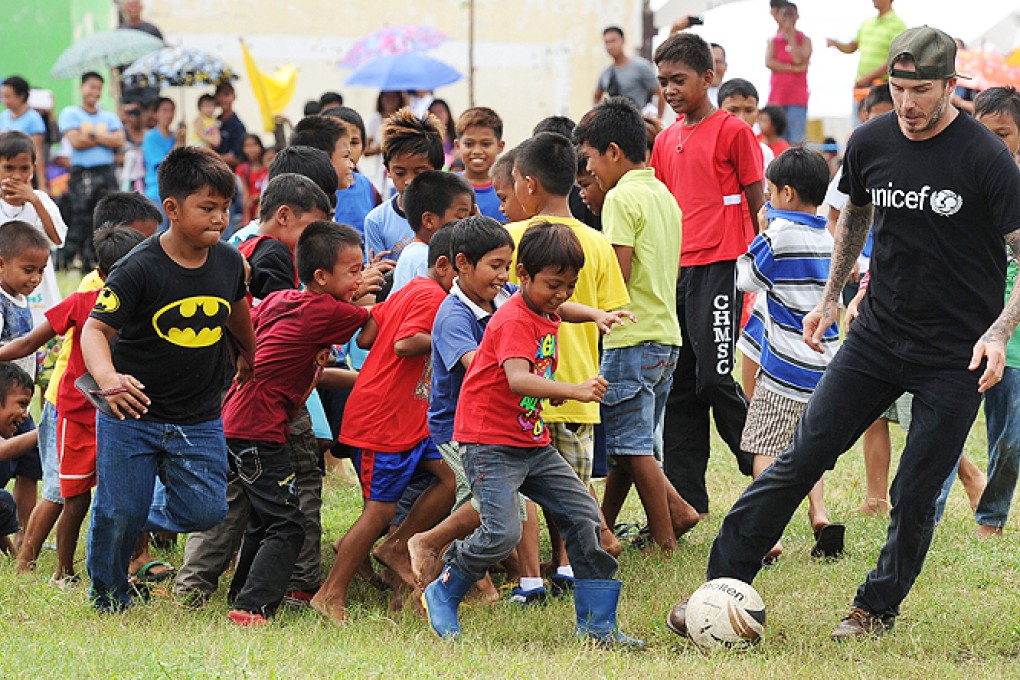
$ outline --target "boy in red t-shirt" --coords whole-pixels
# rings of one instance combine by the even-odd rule
[[[751,476],[754,457],[741,450],[740,445],[749,400],[731,376],[743,297],[734,284],[736,260],[745,253],[756,232],[756,216],[764,202],[762,151],[750,127],[734,115],[717,109],[707,95],[714,76],[712,50],[701,37],[682,31],[662,42],[654,56],[665,98],[681,119],[657,136],[650,162],[657,178],[665,184],[677,200],[684,220],[676,307],[683,342],[664,416],[664,471],[678,492],[702,515],[710,511],[705,476],[709,455],[710,409],[721,437],[737,458],[741,473]]]
[[[332,570],[310,604],[335,623],[347,620],[346,596],[350,582],[395,514],[396,506],[416,470],[425,470],[438,480],[419,497],[401,527],[411,532],[424,530],[436,523],[454,504],[455,477],[428,436],[427,415],[431,369],[431,333],[437,310],[446,297],[456,275],[449,260],[450,232],[448,225],[434,233],[429,245],[428,276],[414,278],[390,298],[372,309],[372,318],[357,339],[359,347],[372,349],[354,385],[342,423],[339,441],[354,448],[353,460],[359,475],[365,504],[361,515],[345,535]],[[410,574],[410,557],[402,540],[400,560],[401,570]]]
[[[74,341],[65,371],[59,384],[56,405],[58,415],[56,423],[60,490],[64,505],[57,524],[57,553],[58,563],[55,580],[75,581],[74,558],[82,523],[91,503],[91,490],[96,484],[96,409],[75,386],[75,381],[86,372],[79,343]],[[63,335],[72,330],[79,333],[95,304],[101,289],[72,293],[46,312],[46,321],[38,325],[30,332],[0,347],[0,361],[9,361],[31,355],[57,335]],[[119,225],[100,228],[94,233],[93,242],[98,263],[97,272],[103,281],[114,264],[143,240],[142,234],[131,227]]]
[[[224,401],[222,415],[231,465],[250,504],[252,514],[230,591],[237,594],[228,618],[240,625],[264,625],[280,604],[305,537],[305,523],[294,484],[295,472],[286,446],[291,418],[302,406],[320,376],[331,346],[346,342],[370,319],[368,310],[350,304],[362,283],[363,255],[360,236],[350,227],[319,220],[306,227],[297,244],[297,268],[304,290],[279,290],[268,295],[252,312],[257,341],[252,379],[240,382],[235,378]]]
[[[481,520],[481,526],[463,541],[455,541],[444,555],[445,566],[439,578],[428,585],[421,597],[433,629],[442,638],[459,636],[458,607],[465,594],[491,565],[507,557],[522,537],[517,493],[521,492],[550,512],[563,536],[575,577],[576,634],[610,644],[643,647],[645,643],[628,637],[617,629],[616,614],[621,582],[613,579],[618,562],[599,545],[600,517],[598,505],[573,470],[550,443],[549,432],[541,416],[543,399],[559,405],[569,399],[600,403],[609,385],[601,375],[579,384],[559,383],[552,380],[557,367],[557,332],[561,318],[556,312],[572,293],[585,259],[580,241],[568,226],[541,222],[526,230],[517,249],[519,290],[494,313],[463,382],[455,416],[454,433]],[[624,312],[605,312],[578,305],[604,331],[628,314]]]

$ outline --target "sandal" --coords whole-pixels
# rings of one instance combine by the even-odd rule
[[[175,574],[175,569],[171,564],[161,561],[153,561],[144,565],[136,572],[132,575],[137,583],[152,584],[164,582],[173,578]],[[159,571],[154,571],[158,567],[164,568]]]

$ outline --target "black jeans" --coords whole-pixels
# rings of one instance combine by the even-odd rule
[[[707,578],[732,577],[750,583],[761,567],[761,559],[778,540],[797,507],[821,476],[904,391],[913,394],[912,422],[891,491],[891,511],[887,537],[876,566],[858,590],[854,604],[875,614],[895,615],[922,568],[934,528],[935,503],[943,483],[956,464],[981,400],[976,386],[980,371],[967,371],[965,359],[959,368],[937,368],[905,361],[895,356],[877,340],[851,332],[824,374],[798,426],[791,446],[742,494],[725,519],[711,551]]]
[[[95,264],[95,257],[93,245],[93,214],[97,203],[108,194],[118,189],[114,165],[87,167],[75,166],[71,168],[67,192],[63,204],[65,221],[68,227],[64,246],[58,251],[61,269],[68,267],[76,255],[81,255],[83,272],[91,269]]]
[[[705,479],[710,450],[710,408],[720,436],[737,458],[741,472],[750,476],[754,457],[741,450],[740,443],[747,413],[748,399],[732,375],[743,295],[736,287],[735,261],[728,261],[699,266],[682,267],[677,286],[677,311],[682,337],[680,354],[666,408],[664,424],[664,472],[680,495],[700,513],[709,512],[709,502]]]
[[[305,523],[294,484],[296,475],[284,444],[234,439],[227,439],[231,471],[236,473],[252,509],[229,596],[237,609],[272,616],[284,596],[296,560],[305,538]]]

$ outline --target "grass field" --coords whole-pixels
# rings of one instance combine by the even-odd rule
[[[921,577],[905,603],[895,630],[881,641],[831,642],[828,634],[848,608],[855,589],[874,562],[884,538],[885,520],[854,514],[863,497],[863,465],[859,447],[848,453],[827,482],[831,517],[848,525],[848,554],[840,561],[821,563],[807,556],[812,543],[805,512],[798,512],[784,537],[785,553],[777,565],[762,572],[755,585],[769,607],[765,641],[751,650],[705,653],[666,630],[664,616],[677,599],[701,583],[710,545],[724,513],[746,483],[717,442],[709,475],[715,512],[683,540],[676,554],[645,556],[630,548],[622,555],[620,574],[625,583],[620,616],[626,631],[650,642],[646,652],[604,651],[572,639],[573,605],[569,599],[525,611],[507,604],[463,608],[464,639],[453,644],[438,640],[413,613],[388,614],[385,597],[359,581],[351,593],[352,622],[338,628],[309,611],[282,611],[269,630],[238,629],[227,621],[223,591],[200,611],[186,611],[159,597],[120,616],[98,617],[88,606],[84,585],[64,592],[46,583],[55,565],[54,553],[46,550],[34,575],[16,577],[8,561],[0,561],[0,678],[240,678],[371,677],[594,678],[600,677],[779,678],[861,677],[865,678],[1020,677],[1020,553],[1015,545],[1016,527],[1012,520],[1005,539],[980,542],[973,537],[973,520],[963,491],[957,484]],[[357,490],[332,479],[327,481],[324,548],[350,525],[361,507]],[[983,469],[985,463],[983,426],[979,420],[966,449]],[[641,514],[632,497],[621,519],[640,520]],[[179,548],[166,557],[180,565]],[[902,436],[894,431],[894,447],[902,446]]]

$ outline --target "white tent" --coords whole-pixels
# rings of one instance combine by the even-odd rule
[[[809,118],[849,119],[853,105],[851,93],[858,60],[858,55],[845,55],[833,48],[825,48],[825,38],[830,37],[845,41],[851,40],[864,19],[875,14],[872,3],[865,0],[798,0],[799,28],[812,39],[814,51],[809,72]],[[660,26],[659,41],[668,35],[668,21],[707,4],[719,5],[703,12],[704,25],[691,29],[709,41],[719,43],[726,49],[728,65],[727,77],[743,77],[756,85],[763,100],[768,97],[770,73],[764,63],[766,43],[776,32],[776,26],[769,13],[767,0],[739,0],[722,4],[708,0],[670,0],[657,8],[656,23]],[[965,3],[947,0],[895,0],[893,8],[908,26],[928,24],[962,39],[973,49],[992,49],[1006,55],[1020,44],[1020,0],[969,0]]]

